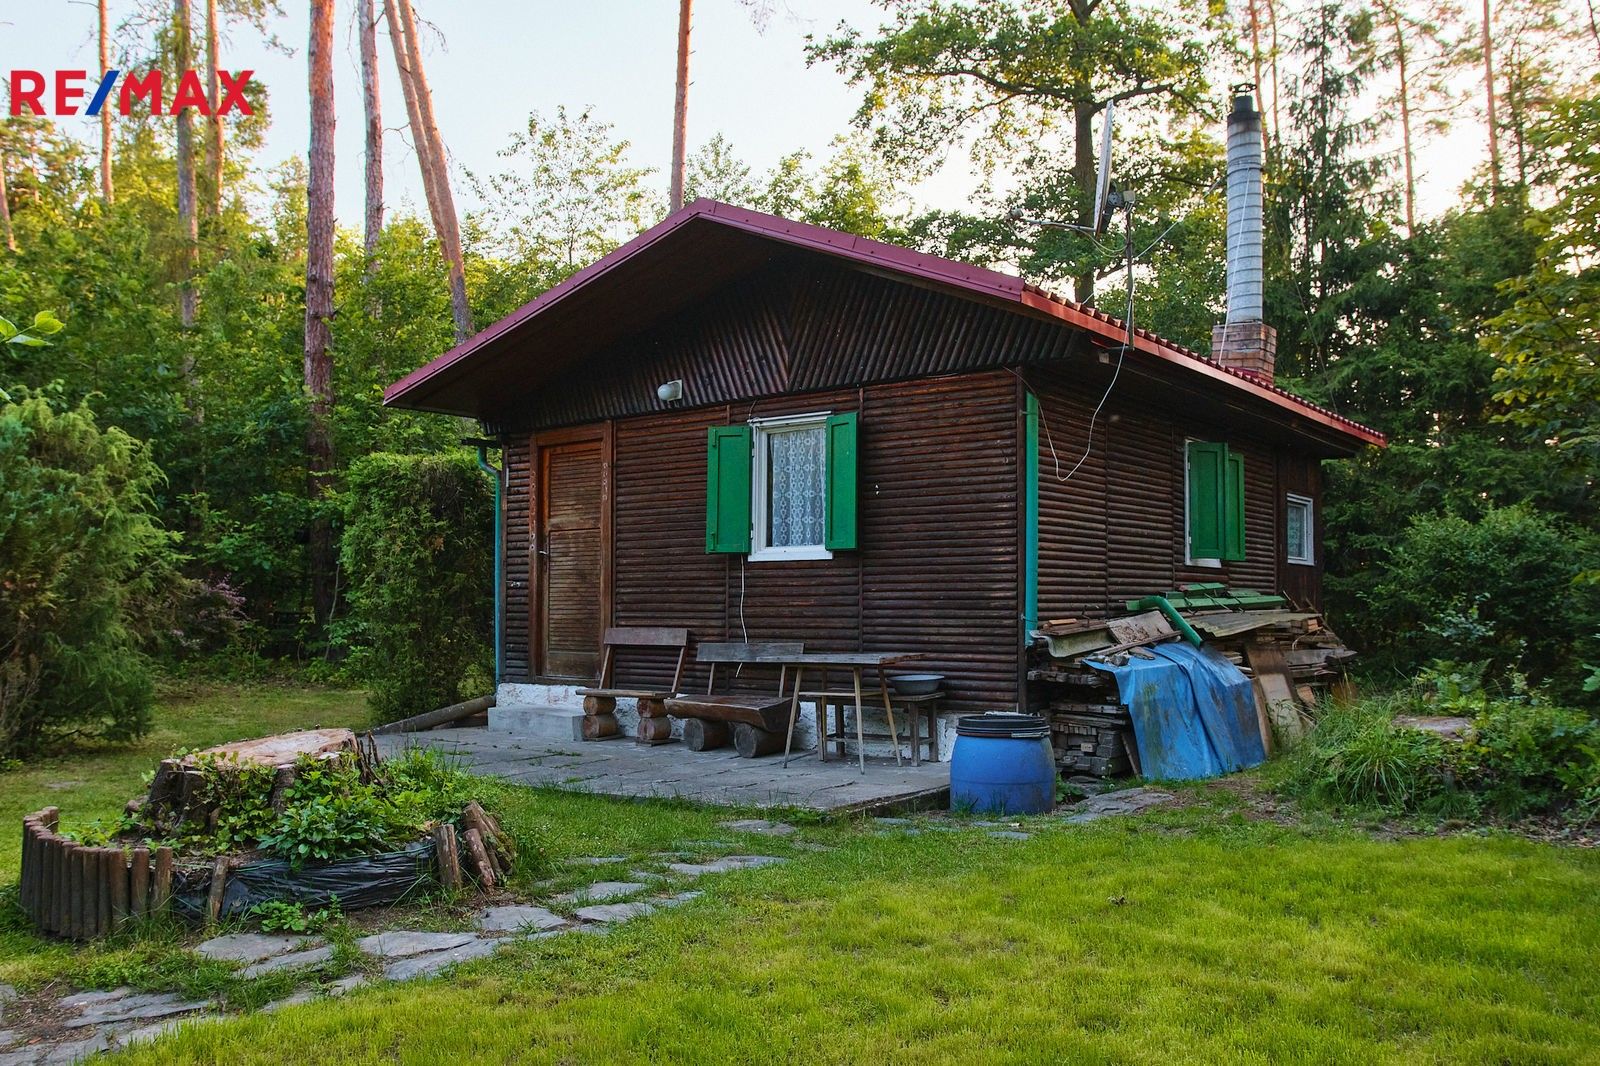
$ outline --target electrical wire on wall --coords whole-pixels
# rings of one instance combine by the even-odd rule
[[[1134,343],[1134,267],[1158,247],[1182,220],[1176,218],[1136,256],[1132,250],[1132,198],[1125,198],[1122,207],[1125,213],[1125,240],[1124,247],[1127,288],[1125,316],[1126,334],[1124,343],[1118,347],[1117,357],[1112,376],[1091,415],[1083,453],[1066,474],[1062,475],[1060,457],[1055,446],[1042,400],[1033,392],[1038,407],[1040,424],[1051,455],[1057,481],[1063,484],[1071,480],[1092,453],[1094,434],[1100,416],[1119,379],[1125,358]],[[1205,196],[1223,184],[1226,177],[1225,173],[1201,193]],[[1013,374],[1028,388],[1026,379],[1012,369]]]

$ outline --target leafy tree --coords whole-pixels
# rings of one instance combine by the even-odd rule
[[[0,406],[0,617],[0,755],[10,756],[65,734],[122,738],[139,735],[147,726],[152,690],[147,660],[140,650],[141,622],[174,569],[173,538],[154,520],[152,491],[162,478],[143,445],[116,428],[101,428],[87,406],[56,409],[46,396],[29,391]]]
[[[872,145],[891,166],[925,170],[942,163],[952,145],[968,143],[974,163],[988,176],[1016,168],[1026,174],[1024,202],[1037,216],[1069,218],[1081,226],[1091,222],[1096,156],[1095,122],[1110,103],[1144,115],[1149,128],[1199,115],[1207,88],[1204,66],[1223,25],[1206,4],[1191,0],[1157,6],[1122,0],[1020,0],[1014,3],[955,4],[946,0],[878,0],[892,21],[871,38],[846,25],[808,47],[810,62],[831,62],[865,92],[855,122],[873,133]],[[1052,231],[1043,239],[1066,246],[1054,256],[1071,260],[1075,296],[1092,301],[1097,260],[1092,243]]]
[[[1600,228],[1600,99],[1586,96],[1562,100],[1530,134],[1541,186],[1553,192],[1554,203],[1527,218],[1528,232],[1539,241],[1538,255],[1525,271],[1505,283],[1512,305],[1488,321],[1483,343],[1496,360],[1497,399],[1507,405],[1506,419],[1535,438],[1600,458]]]

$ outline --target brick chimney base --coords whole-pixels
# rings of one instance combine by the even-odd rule
[[[1276,350],[1276,328],[1259,321],[1248,321],[1214,326],[1211,357],[1219,363],[1252,376],[1269,384],[1273,382]]]

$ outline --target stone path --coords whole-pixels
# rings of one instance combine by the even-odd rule
[[[486,906],[473,917],[474,931],[385,930],[356,940],[356,948],[371,960],[377,972],[357,972],[324,985],[302,987],[262,1008],[267,1013],[320,998],[342,995],[373,982],[406,980],[436,974],[459,963],[486,957],[510,943],[571,933],[601,932],[632,919],[689,902],[703,894],[695,890],[672,891],[674,882],[783,863],[781,856],[734,853],[702,862],[683,861],[725,843],[699,840],[685,845],[698,851],[659,853],[642,861],[625,856],[589,856],[565,860],[575,870],[630,865],[630,881],[599,880],[547,900],[549,906],[515,903]],[[32,1066],[78,1062],[97,1054],[154,1039],[186,1025],[204,1024],[225,1016],[213,1001],[186,999],[174,993],[141,993],[129,988],[81,992],[58,1000],[52,1008],[64,1018],[61,1035],[52,1041],[21,1045],[22,1032],[7,1026],[6,1014],[17,993],[0,983],[0,1066]],[[1079,824],[1131,814],[1174,800],[1173,795],[1147,787],[1096,795],[1055,815],[1020,821],[879,817],[872,820],[878,834],[979,830],[997,840],[1028,841],[1042,824]],[[193,950],[203,958],[234,963],[245,978],[285,971],[301,971],[309,978],[335,955],[333,947],[311,936],[232,933],[208,939]],[[793,825],[766,819],[743,819],[720,823],[731,834],[783,837],[797,832]],[[814,843],[805,850],[833,850]]]
[[[661,884],[656,894],[635,899],[654,887],[645,881],[600,881],[551,899],[550,905],[572,910],[570,917],[542,905],[506,904],[485,907],[472,918],[475,931],[448,932],[393,929],[365,936],[354,943],[358,950],[382,968],[376,973],[355,973],[322,987],[303,987],[260,1009],[271,1012],[326,996],[339,996],[371,982],[406,980],[436,974],[456,964],[486,957],[511,942],[578,932],[601,932],[631,919],[692,901],[703,893],[692,890],[671,893],[663,872],[641,870],[639,874]],[[0,1066],[36,1066],[71,1063],[170,1033],[184,1025],[203,1024],[225,1016],[211,1000],[187,1000],[175,993],[141,993],[129,988],[82,992],[59,999],[51,1009],[62,1018],[63,1033],[54,1040],[22,1045],[22,1033],[5,1028],[6,1004],[17,997],[9,986],[0,985]],[[333,958],[334,948],[315,937],[245,932],[215,936],[193,949],[203,958],[239,964],[239,975],[248,978],[285,970],[313,971]],[[778,856],[732,854],[700,865],[669,861],[682,855],[657,855],[654,860],[682,880],[785,862]],[[568,865],[593,868],[630,861],[625,855],[574,859]]]

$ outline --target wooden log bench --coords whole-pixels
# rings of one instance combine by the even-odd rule
[[[746,759],[782,751],[791,698],[786,695],[788,668],[780,667],[776,694],[769,695],[757,692],[715,694],[719,666],[730,665],[743,666],[770,665],[777,656],[803,653],[803,642],[724,642],[700,644],[696,653],[697,661],[711,666],[705,695],[680,694],[666,701],[666,714],[684,721],[683,737],[685,745],[695,752],[725,747],[731,740],[738,754]]]
[[[685,628],[629,626],[608,628],[604,633],[601,666],[595,685],[578,689],[577,693],[584,697],[582,731],[585,740],[600,740],[618,736],[620,729],[614,714],[617,698],[635,699],[638,703],[639,719],[636,737],[641,744],[661,744],[671,739],[671,729],[664,703],[679,692],[688,651],[689,631]],[[615,662],[617,649],[657,648],[676,649],[678,653],[670,684],[664,688],[638,687],[626,688],[613,686]]]

